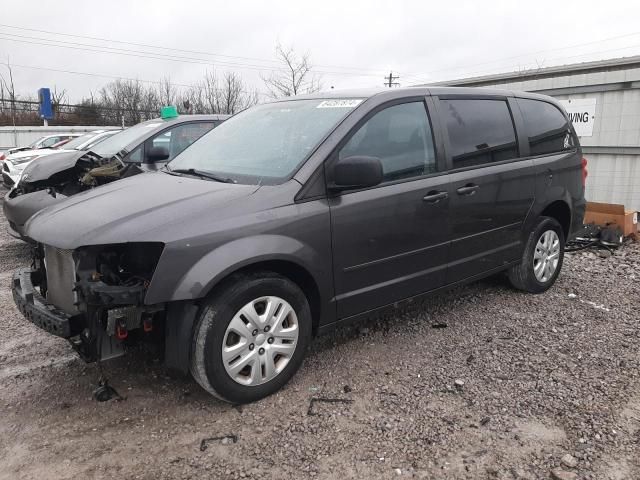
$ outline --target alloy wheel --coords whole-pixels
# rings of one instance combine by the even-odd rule
[[[548,282],[553,276],[557,269],[560,256],[560,240],[558,234],[553,230],[546,230],[540,237],[535,248],[533,261],[534,273],[537,280],[542,283]]]

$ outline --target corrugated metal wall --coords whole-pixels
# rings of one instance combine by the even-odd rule
[[[621,147],[625,146],[640,147],[640,89],[628,90],[566,95],[554,95],[555,98],[562,99],[596,98],[596,117],[593,130],[593,136],[580,138],[583,147],[592,146],[598,146]]]
[[[592,154],[584,154],[588,161],[588,173],[586,196],[588,200],[602,202],[624,204],[627,209],[640,210],[640,155]]]

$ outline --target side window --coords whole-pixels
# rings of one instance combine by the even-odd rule
[[[172,129],[154,137],[146,142],[150,143],[147,148],[158,147],[163,147],[169,150],[171,139]]]
[[[45,148],[50,147],[60,141],[60,138],[58,137],[49,137],[42,142],[41,148]]]
[[[436,172],[436,160],[431,129],[424,104],[420,102],[412,102],[389,107],[377,113],[366,122],[349,140],[339,152],[339,158],[345,158],[351,156],[374,156],[380,158],[383,167],[384,181],[389,181],[420,176],[431,173]]]
[[[528,138],[530,150],[530,155],[539,155],[557,153],[575,148],[575,142],[573,137],[567,120],[558,108],[549,103],[541,101],[528,99],[516,99],[523,115],[526,127],[526,135]]]
[[[169,154],[167,161],[170,161],[203,135],[211,130],[215,126],[215,122],[197,122],[179,125],[152,138],[146,141],[145,148],[148,150],[153,147],[163,147],[167,149]]]
[[[450,143],[453,168],[459,168],[493,163],[518,157],[518,151],[515,130],[510,112],[506,101],[500,100],[462,100],[441,100],[441,110],[446,122]]]
[[[136,148],[127,156],[125,161],[133,163],[142,163],[143,157],[142,153],[143,149],[143,148],[142,144]]]

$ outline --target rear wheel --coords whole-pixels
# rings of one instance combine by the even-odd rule
[[[311,337],[312,325],[310,309],[305,295],[296,284],[286,278],[271,272],[262,272],[234,277],[206,302],[201,309],[193,336],[191,370],[193,376],[200,385],[218,398],[234,403],[248,403],[274,393],[290,379],[300,366]]]
[[[539,222],[528,237],[521,262],[510,269],[508,273],[510,282],[515,288],[532,293],[540,293],[545,291],[554,284],[560,272],[563,263],[565,238],[562,226],[552,217],[540,217]]]

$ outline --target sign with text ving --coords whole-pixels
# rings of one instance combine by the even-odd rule
[[[579,138],[580,137],[591,137],[593,134],[593,127],[595,122],[597,98],[593,97],[592,98],[572,99],[559,101],[566,110]]]

